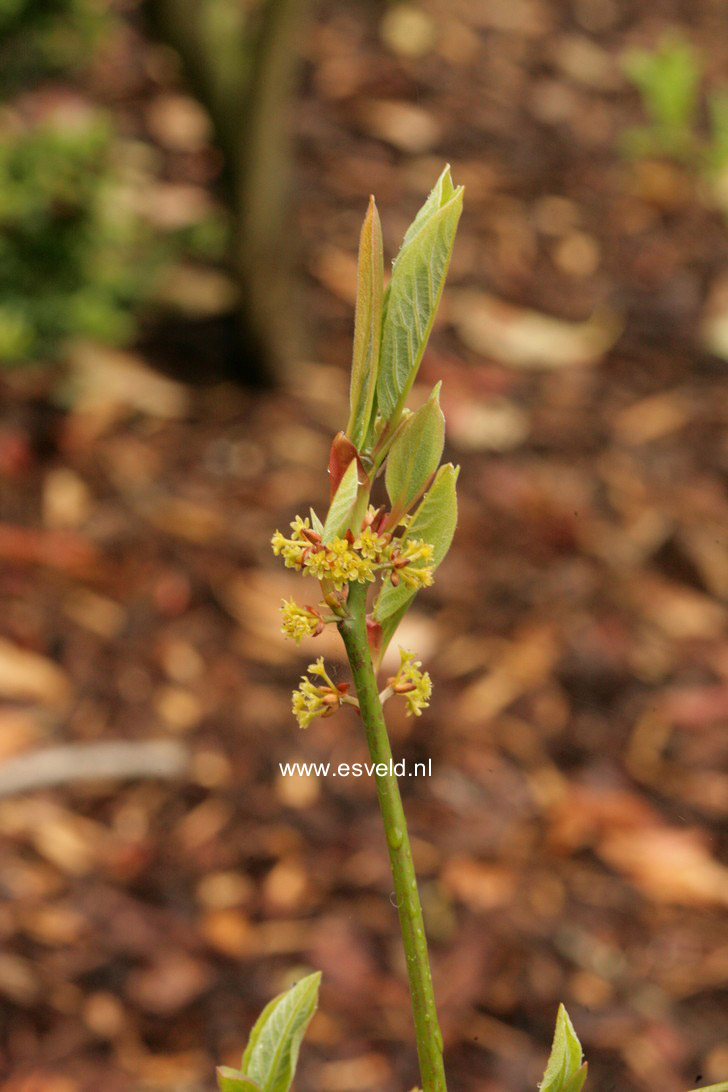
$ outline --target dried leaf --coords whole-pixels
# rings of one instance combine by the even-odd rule
[[[614,345],[623,325],[615,313],[607,311],[597,312],[585,322],[567,322],[532,310],[515,307],[484,293],[463,290],[448,296],[449,314],[461,339],[469,348],[502,364],[518,368],[550,369],[592,363],[601,358]]]

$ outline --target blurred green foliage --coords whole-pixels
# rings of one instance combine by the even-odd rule
[[[97,0],[0,0],[0,88],[6,94],[35,83],[42,79],[77,69],[88,60],[89,54],[108,27],[111,17],[107,3]]]
[[[0,365],[57,359],[68,339],[86,336],[115,345],[130,341],[136,332],[135,312],[152,293],[156,276],[167,262],[182,255],[216,259],[224,252],[228,240],[222,218],[209,215],[181,230],[163,231],[145,216],[143,190],[155,181],[153,169],[138,170],[134,163],[134,143],[120,140],[111,113],[89,104],[68,86],[118,24],[107,6],[88,0],[0,0],[0,94],[9,104],[0,115]],[[17,94],[42,85],[38,104]]]
[[[111,122],[102,111],[93,111],[75,118],[61,117],[18,132],[10,126],[0,131],[0,362],[10,362],[52,356],[65,338],[82,334],[113,343],[121,343],[133,335],[134,323],[130,309],[147,294],[153,274],[161,256],[160,248],[124,193],[113,160],[114,143]]]
[[[728,87],[707,88],[704,97],[701,93],[703,81],[703,61],[700,53],[685,40],[679,32],[672,30],[664,35],[653,50],[636,48],[627,51],[623,58],[624,72],[640,93],[647,124],[630,129],[624,134],[623,147],[626,154],[639,157],[652,156],[670,158],[709,177],[728,168]],[[701,109],[704,100],[708,126],[701,124]]]

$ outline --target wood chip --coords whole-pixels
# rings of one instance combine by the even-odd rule
[[[12,700],[33,701],[53,707],[63,707],[70,698],[71,690],[70,680],[62,669],[46,657],[17,645],[4,638],[0,638],[0,697]]]
[[[603,310],[583,322],[568,322],[532,310],[515,307],[487,294],[468,290],[453,291],[449,295],[449,314],[461,339],[471,349],[505,365],[518,368],[549,369],[593,363],[602,357],[615,342],[623,324],[614,312]]]

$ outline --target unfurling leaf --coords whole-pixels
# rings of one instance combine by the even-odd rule
[[[408,418],[399,431],[387,457],[385,483],[391,506],[393,523],[406,513],[424,491],[438,467],[444,445],[445,419],[439,404],[440,383],[438,382],[426,404]]]
[[[385,305],[377,386],[377,409],[384,419],[390,421],[397,418],[416,376],[438,308],[452,252],[456,230],[462,209],[463,187],[453,187],[448,165],[407,232],[400,252],[394,263]]]
[[[219,1092],[261,1092],[260,1087],[241,1072],[233,1069],[227,1066],[218,1066],[216,1072]]]
[[[323,540],[326,544],[341,535],[347,530],[356,501],[358,488],[358,464],[357,459],[353,458],[344,472],[326,518],[324,526]]]
[[[564,1005],[559,1005],[553,1042],[543,1080],[539,1086],[540,1092],[580,1092],[587,1078],[587,1064],[582,1062],[582,1048]]]
[[[312,507],[309,509],[312,529],[323,537],[324,527],[320,519]]]
[[[289,989],[272,1000],[263,1010],[252,1031],[242,1059],[242,1072],[258,1085],[262,1092],[288,1092],[294,1077],[300,1045],[309,1023],[316,1009],[321,973],[317,972],[302,979]],[[232,1087],[229,1092],[238,1092]]]
[[[350,394],[350,415],[345,434],[360,450],[367,435],[373,410],[379,358],[384,293],[383,282],[383,252],[381,226],[373,195],[362,228],[359,247],[354,342]]]
[[[433,546],[433,556],[430,564],[435,568],[441,563],[449,548],[453,538],[457,520],[456,482],[459,470],[450,463],[440,467],[434,482],[417,509],[402,539],[403,548],[410,542],[421,539]],[[373,614],[374,620],[382,624],[382,637],[381,648],[382,654],[394,630],[390,630],[389,619],[397,614],[399,621],[416,593],[402,583],[394,587],[388,577],[376,601]]]
[[[345,472],[349,465],[358,455],[357,449],[343,432],[339,431],[334,438],[331,445],[329,456],[329,475],[330,493],[329,502],[333,501]]]

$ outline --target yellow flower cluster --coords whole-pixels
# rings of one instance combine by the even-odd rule
[[[297,568],[319,580],[329,580],[338,591],[351,582],[373,582],[375,578],[374,564],[381,558],[374,550],[373,540],[383,537],[370,534],[366,537],[351,541],[347,538],[336,538],[325,545],[319,533],[311,529],[308,518],[297,517],[291,525],[292,537],[287,540],[280,531],[276,531],[271,541],[274,554],[282,557],[287,568]]]
[[[348,684],[335,685],[326,672],[323,657],[319,657],[315,663],[308,666],[307,671],[311,674],[321,677],[324,681],[324,685],[317,685],[304,675],[298,689],[292,692],[292,711],[302,729],[309,727],[312,721],[318,717],[331,716],[341,704],[342,697],[348,689]]]
[[[320,613],[312,607],[299,607],[292,599],[288,600],[283,599],[281,609],[283,617],[281,631],[285,636],[299,644],[304,638],[317,636],[323,629],[324,621]]]
[[[375,580],[376,571],[389,568],[394,586],[402,580],[409,589],[416,590],[433,584],[433,566],[427,564],[433,558],[433,547],[421,539],[408,542],[404,548],[388,534],[379,534],[367,525],[356,538],[349,532],[346,537],[338,537],[327,543],[323,542],[321,534],[311,528],[309,520],[297,516],[291,524],[292,534],[288,539],[280,531],[276,531],[271,541],[274,554],[283,557],[286,567],[299,569],[321,581],[328,581],[339,591],[348,583],[369,583]],[[284,619],[284,632],[291,637],[288,624]],[[296,631],[301,630],[302,622],[297,621]]]
[[[360,534],[353,544],[353,548],[360,553],[362,557],[374,561],[380,561],[385,554],[385,552],[391,541],[391,536],[383,535],[376,533],[368,525]]]
[[[408,706],[407,715],[421,715],[423,709],[428,706],[432,691],[432,683],[429,674],[420,670],[422,661],[415,660],[415,653],[409,652],[400,647],[401,664],[396,676],[389,679],[388,684],[394,693],[404,696]]]
[[[434,580],[433,573],[434,566],[420,563],[433,561],[433,546],[421,539],[410,541],[403,550],[396,546],[391,552],[392,572],[392,583],[396,585],[401,580],[409,589],[416,590],[432,585]]]

